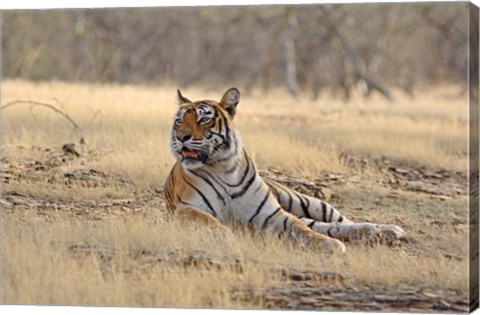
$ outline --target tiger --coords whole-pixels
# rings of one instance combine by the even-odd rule
[[[164,187],[164,194],[168,211],[184,219],[199,221],[209,227],[232,231],[227,226],[232,222],[239,222],[255,230],[265,231],[292,238],[299,243],[330,252],[346,252],[345,242],[351,241],[372,242],[382,240],[392,244],[404,236],[405,231],[397,225],[383,225],[371,223],[356,223],[348,219],[327,202],[295,191],[270,178],[261,176],[244,148],[240,134],[233,122],[240,99],[240,91],[233,87],[225,92],[219,102],[211,100],[190,101],[177,89],[177,102],[178,110],[174,116],[170,140],[170,148],[176,161],[166,180]]]

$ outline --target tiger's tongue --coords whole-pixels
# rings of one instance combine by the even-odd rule
[[[182,149],[182,155],[185,157],[198,158],[198,154],[197,152],[184,149],[183,151]]]

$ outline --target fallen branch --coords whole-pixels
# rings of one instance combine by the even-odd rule
[[[67,114],[63,111],[60,110],[51,104],[33,101],[27,100],[16,100],[9,102],[2,106],[1,109],[4,110],[9,107],[20,104],[30,104],[30,110],[36,106],[40,106],[48,108],[52,110],[66,119],[74,126],[74,129],[78,129],[81,130],[81,129],[75,121]]]

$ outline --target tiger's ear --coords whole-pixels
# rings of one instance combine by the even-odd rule
[[[179,106],[187,103],[191,103],[191,101],[183,96],[178,88],[177,93],[177,103]]]
[[[220,102],[221,107],[229,114],[232,119],[235,116],[236,112],[236,108],[239,102],[240,97],[240,93],[238,89],[233,87],[233,88],[228,89],[223,96]]]

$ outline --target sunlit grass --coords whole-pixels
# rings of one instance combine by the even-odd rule
[[[2,233],[3,263],[3,301],[8,303],[131,306],[194,307],[240,307],[232,293],[241,289],[266,287],[281,284],[279,268],[301,270],[331,271],[372,284],[395,286],[402,283],[443,288],[466,290],[468,281],[467,260],[460,263],[446,258],[440,253],[429,253],[425,256],[413,257],[388,248],[350,247],[345,255],[328,255],[298,248],[293,244],[268,235],[254,235],[248,232],[236,231],[233,236],[206,230],[194,225],[184,226],[170,222],[156,223],[140,218],[128,217],[97,222],[68,221],[44,224],[34,223],[21,223],[8,219]],[[206,266],[186,269],[182,265],[182,259],[187,259],[192,252],[224,263],[224,268],[219,270]],[[179,261],[168,261],[169,257],[174,257]]]
[[[378,157],[385,156],[408,162],[456,170],[465,170],[467,163],[467,123],[466,99],[458,98],[451,100],[440,97],[453,88],[426,91],[413,100],[400,94],[393,103],[375,97],[368,101],[360,97],[347,105],[327,95],[314,103],[306,97],[295,100],[282,91],[270,92],[266,97],[257,92],[250,96],[242,97],[235,120],[241,132],[248,152],[262,168],[273,166],[299,174],[313,174],[323,171],[342,171],[343,167],[337,157],[343,152]],[[30,112],[27,105],[20,105],[4,110],[2,117],[4,147],[19,145],[47,147],[58,147],[65,143],[78,141],[82,137],[86,138],[90,148],[109,153],[94,161],[95,166],[108,171],[126,175],[140,185],[153,186],[169,172],[173,159],[168,148],[171,123],[175,108],[175,87],[140,87],[111,85],[99,86],[83,84],[69,84],[57,82],[36,84],[22,81],[8,81],[3,83],[2,96],[3,102],[15,99],[30,99],[55,104],[54,99],[62,100],[64,109],[84,130],[73,130],[66,120],[46,108],[35,108]],[[219,99],[224,90],[204,92],[200,89],[190,89],[182,92],[192,99]]]
[[[232,292],[246,287],[257,288],[284,284],[276,272],[269,271],[269,266],[341,273],[345,277],[372,284],[395,286],[402,283],[467,291],[467,244],[465,234],[431,228],[427,231],[437,239],[445,239],[444,246],[462,254],[461,261],[449,259],[426,238],[425,255],[413,256],[402,251],[379,247],[370,248],[349,245],[346,255],[331,256],[301,248],[290,242],[268,235],[237,231],[228,236],[178,222],[166,222],[128,215],[96,222],[58,215],[52,222],[37,221],[35,210],[3,213],[2,234],[2,303],[188,307],[245,307],[232,297]],[[78,183],[67,186],[47,179],[11,181],[2,190],[45,200],[74,202],[91,201],[100,202],[107,198],[131,198],[135,191],[161,189],[174,161],[169,149],[170,129],[175,108],[175,86],[148,87],[7,81],[2,83],[2,104],[15,99],[28,99],[56,104],[78,123],[82,130],[74,130],[66,120],[48,109],[39,107],[29,110],[29,105],[17,105],[2,111],[2,156],[10,162],[35,162],[44,148],[60,153],[62,144],[87,140],[85,156],[61,166],[63,172],[85,168],[98,170],[113,176],[104,187],[94,187]],[[247,150],[259,169],[274,168],[293,175],[313,178],[321,172],[350,172],[339,157],[343,153],[397,159],[407,163],[458,171],[467,170],[467,99],[443,97],[446,93],[454,94],[455,86],[427,90],[413,99],[398,94],[393,104],[376,96],[368,100],[358,97],[347,104],[326,94],[313,103],[306,95],[294,100],[284,91],[271,91],[267,96],[256,90],[251,96],[242,96],[235,121],[241,133]],[[181,258],[196,253],[224,262],[239,261],[244,272],[229,267],[218,271],[203,267],[199,270],[160,262],[172,252]],[[443,210],[429,205],[428,209],[396,209],[416,231],[424,230],[424,214],[433,215]],[[219,99],[225,90],[205,91],[199,87],[182,91],[190,99]],[[378,223],[392,223],[392,207],[378,214]],[[71,248],[80,245],[92,248],[92,252],[74,252]],[[116,176],[126,179],[129,187],[115,183]],[[360,196],[365,207],[370,209],[370,199]],[[150,254],[134,256],[141,251]],[[34,145],[40,151],[30,150]]]

